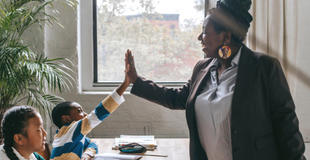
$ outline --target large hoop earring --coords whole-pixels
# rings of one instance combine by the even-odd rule
[[[218,51],[219,56],[224,59],[228,59],[231,55],[231,51],[230,47],[226,46],[226,43],[224,43],[224,44]]]

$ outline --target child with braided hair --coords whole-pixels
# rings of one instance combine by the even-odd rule
[[[41,116],[35,108],[27,106],[15,106],[5,112],[1,125],[2,127],[2,131],[4,140],[4,144],[0,146],[0,159],[3,160],[43,160],[45,159],[35,152],[37,152],[45,150],[46,137],[47,133],[43,128],[43,122]]]

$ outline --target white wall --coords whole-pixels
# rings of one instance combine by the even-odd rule
[[[91,137],[113,137],[118,136],[121,134],[154,134],[157,138],[162,137],[188,137],[188,131],[184,111],[172,111],[154,104],[146,101],[130,94],[125,94],[124,96],[126,100],[117,110],[106,119],[87,136]],[[70,59],[75,65],[71,66],[75,73],[72,75],[76,78],[77,84],[71,89],[70,93],[66,93],[62,95],[66,100],[75,101],[81,104],[88,113],[96,107],[99,102],[107,96],[106,94],[79,94],[78,92],[80,84],[78,78],[78,60],[79,56],[78,49],[77,29],[78,19],[77,13],[73,11],[65,11],[62,6],[57,6],[61,13],[61,20],[65,28],[55,27],[52,28],[46,27],[45,36],[45,48],[46,54],[49,58],[62,57]],[[299,45],[298,70],[299,68],[298,76],[302,78],[297,80],[299,81],[296,90],[295,100],[298,116],[300,120],[300,126],[305,140],[310,140],[310,110],[309,106],[310,102],[310,74],[310,55],[309,51],[310,39],[309,41],[310,33],[309,27],[310,25],[310,9],[310,2],[307,0],[299,0],[300,5],[299,34]],[[80,63],[84,63],[82,59]],[[50,133],[54,132],[55,129]]]
[[[298,77],[297,81],[295,98],[296,110],[299,117],[301,131],[304,137],[305,141],[310,142],[310,17],[310,0],[299,0],[299,20],[298,18],[299,24],[299,41],[298,39],[299,45],[298,50],[299,54],[298,61],[297,60],[298,66],[297,65],[298,71],[297,75]]]

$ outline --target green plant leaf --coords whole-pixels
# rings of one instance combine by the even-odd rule
[[[69,74],[73,70],[59,61],[64,61],[72,63],[69,59],[60,58],[48,59],[48,57],[44,57],[44,53],[37,53],[28,46],[24,44],[24,40],[21,38],[30,27],[37,25],[42,32],[43,28],[43,25],[58,25],[62,27],[58,19],[59,13],[52,3],[58,2],[73,9],[78,5],[77,0],[1,0],[0,5],[0,109],[11,107],[20,103],[26,103],[37,108],[44,113],[50,114],[51,107],[65,99],[52,94],[58,91],[61,93],[64,91],[69,91],[75,79]],[[46,8],[50,8],[55,15],[46,12]]]

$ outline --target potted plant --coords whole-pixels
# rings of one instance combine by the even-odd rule
[[[46,8],[51,9],[55,14],[57,11],[53,5],[54,2],[61,3],[72,8],[75,8],[77,4],[76,0],[0,0],[0,120],[2,120],[3,115],[6,110],[22,101],[27,104],[38,108],[40,111],[50,113],[50,108],[64,99],[60,97],[49,93],[59,91],[60,93],[64,90],[68,90],[73,78],[67,73],[71,70],[67,66],[59,62],[59,60],[66,60],[63,58],[50,59],[44,57],[44,53],[38,53],[28,45],[25,44],[22,37],[26,30],[33,26],[38,27],[43,31],[43,25],[46,24],[51,25],[55,24],[60,25],[56,15],[51,15],[46,12]],[[0,134],[0,138],[2,138],[2,134]]]

